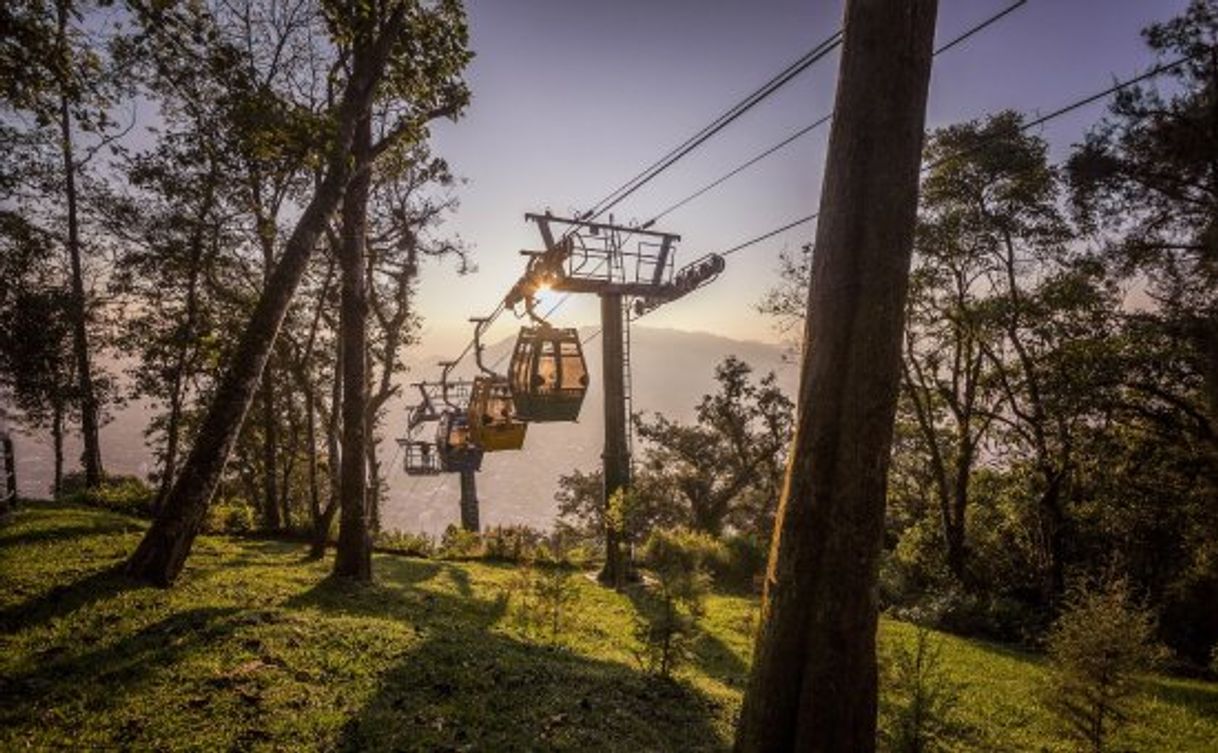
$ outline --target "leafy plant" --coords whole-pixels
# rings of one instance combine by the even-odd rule
[[[643,548],[642,559],[655,578],[653,598],[642,600],[636,619],[635,636],[642,646],[636,655],[641,666],[651,674],[667,678],[689,657],[692,647],[700,634],[700,623],[706,612],[705,601],[712,582],[707,570],[708,561],[720,555],[721,545],[707,534],[683,529],[659,530],[652,533]]]
[[[1080,588],[1071,593],[1066,608],[1051,629],[1048,642],[1048,654],[1053,667],[1049,683],[1044,692],[1047,705],[1079,749],[1099,753],[1107,749],[1112,735],[1132,719],[1137,688],[1135,682],[1137,675],[1151,669],[1163,654],[1153,641],[1155,623],[1148,610],[1132,602],[1126,581],[1117,579],[1101,583],[1095,588]]]
[[[959,699],[959,687],[944,670],[942,658],[943,643],[932,639],[930,628],[917,625],[912,641],[901,642],[882,657],[883,681],[888,691],[881,724],[880,740],[884,749],[893,753],[926,753],[945,749],[957,728],[954,718],[954,709]]]

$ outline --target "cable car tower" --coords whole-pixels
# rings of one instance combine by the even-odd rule
[[[587,219],[558,217],[548,213],[526,215],[526,220],[536,224],[545,248],[520,252],[529,258],[526,272],[507,294],[503,303],[510,309],[523,302],[531,313],[536,292],[547,289],[574,294],[591,294],[600,297],[604,395],[603,502],[607,509],[609,501],[618,490],[628,488],[631,482],[629,345],[629,321],[712,282],[726,268],[723,257],[710,253],[678,269],[674,259],[679,235],[650,229],[650,223],[641,227],[629,227]],[[626,576],[620,552],[620,532],[607,527],[606,565],[600,576],[602,581],[619,586]]]

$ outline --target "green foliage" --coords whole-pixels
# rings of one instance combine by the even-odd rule
[[[451,523],[442,534],[438,551],[439,556],[446,559],[475,559],[483,556],[484,552],[482,537],[476,532],[468,531]]]
[[[756,612],[755,599],[712,593],[706,599],[701,638],[676,683],[657,683],[633,666],[639,646],[631,630],[640,602],[632,588],[621,594],[575,576],[578,608],[565,611],[561,650],[553,650],[543,631],[535,639],[522,636],[501,596],[519,568],[495,563],[436,561],[376,554],[376,582],[356,587],[330,581],[328,562],[308,561],[304,543],[202,536],[178,589],[140,588],[109,572],[138,543],[143,523],[104,511],[36,501],[0,522],[0,674],[6,701],[0,708],[0,750],[245,749],[400,751],[421,753],[439,750],[538,750],[634,753],[641,751],[722,752],[730,747],[752,644],[748,616]],[[970,733],[949,747],[954,753],[985,751],[1066,752],[1037,693],[1048,673],[1039,656],[1010,647],[938,634],[943,672],[960,686],[959,721]],[[1154,675],[1145,677],[1138,716],[1123,736],[1131,750],[1209,753],[1218,734],[1218,684]],[[915,644],[915,627],[882,618],[879,639],[883,652]]]
[[[912,641],[897,644],[881,655],[882,680],[885,690],[880,729],[881,748],[890,753],[926,753],[950,749],[952,741],[961,737],[962,732],[955,720],[960,693],[956,683],[945,671],[943,656],[944,641],[933,637],[929,629],[923,626],[917,626]]]
[[[558,645],[570,619],[570,609],[578,598],[577,575],[562,562],[540,562],[527,558],[517,561],[518,567],[506,587],[505,594],[517,628],[523,635],[531,637],[545,637],[551,645]],[[550,559],[562,559],[560,554]]]
[[[697,407],[697,422],[693,425],[674,421],[658,413],[652,419],[636,418],[637,432],[647,445],[641,463],[657,483],[661,496],[677,506],[684,524],[712,535],[720,535],[729,527],[766,539],[771,531],[793,426],[794,405],[778,386],[774,372],[753,380],[751,365],[731,355],[714,368],[718,391],[704,396]]]
[[[760,585],[767,563],[770,541],[753,534],[737,534],[728,535],[722,538],[716,553],[708,559],[707,566],[717,586],[740,591],[760,593]]]
[[[377,531],[374,538],[374,547],[378,550],[408,556],[426,558],[434,556],[437,551],[437,545],[434,538],[425,534],[395,530],[389,531]]]
[[[676,669],[691,658],[693,646],[700,634],[700,626],[706,610],[705,602],[710,591],[711,579],[707,571],[709,561],[721,554],[721,545],[707,534],[683,529],[654,531],[647,540],[642,550],[642,561],[655,576],[656,586],[650,599],[645,600],[636,622],[635,635],[642,647],[637,656],[639,662],[649,673],[669,679]]]
[[[534,559],[546,536],[539,531],[523,524],[490,527],[482,532],[482,556],[488,559],[510,562],[519,562]]]
[[[91,489],[85,488],[83,473],[71,473],[64,476],[62,500],[66,502],[100,508],[114,512],[143,517],[151,516],[154,491],[138,477],[122,475],[107,475],[99,486]]]
[[[1072,593],[1064,611],[1052,627],[1047,644],[1053,670],[1045,690],[1046,703],[1059,720],[1068,736],[1078,742],[1080,749],[1098,753],[1107,750],[1114,734],[1131,721],[1137,692],[1137,676],[1150,670],[1162,654],[1153,641],[1154,621],[1150,612],[1132,602],[1124,580],[1110,580],[1094,588],[1078,589]]]
[[[245,498],[235,497],[227,497],[214,501],[208,510],[208,515],[203,529],[212,534],[243,534],[254,530],[256,526],[255,512],[252,505]]]

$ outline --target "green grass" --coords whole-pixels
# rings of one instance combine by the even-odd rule
[[[706,635],[692,664],[671,684],[641,674],[634,652],[632,600],[579,577],[577,601],[559,647],[521,633],[508,592],[515,570],[507,565],[438,562],[385,555],[376,557],[377,582],[367,587],[327,580],[327,563],[307,562],[305,546],[207,536],[199,540],[181,581],[170,591],[137,586],[112,570],[139,539],[142,523],[111,513],[39,502],[0,522],[0,750],[95,748],[227,750],[310,749],[441,751],[701,751],[727,748],[747,666],[756,606],[743,596],[715,596],[710,600]],[[945,670],[960,686],[958,750],[1065,751],[1053,724],[1035,698],[1046,671],[1037,657],[1001,646],[943,636]],[[1212,751],[1218,735],[1218,685],[1153,676],[1145,681],[1140,720],[1121,741],[1128,750]],[[887,643],[910,640],[913,627],[886,621],[880,638]]]

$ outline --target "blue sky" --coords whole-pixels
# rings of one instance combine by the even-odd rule
[[[467,317],[491,311],[523,266],[518,250],[541,245],[534,228],[523,221],[524,212],[551,209],[558,213],[583,210],[690,135],[839,27],[842,3],[810,0],[616,0],[470,0],[468,6],[475,59],[469,73],[474,99],[465,119],[436,127],[436,148],[468,182],[458,190],[462,205],[448,226],[472,246],[479,272],[462,279],[440,264],[425,272],[419,300],[425,321],[421,354],[455,353],[469,336]],[[1154,60],[1138,34],[1148,22],[1173,17],[1187,5],[1186,0],[1031,0],[1011,16],[936,60],[927,119],[932,128],[1006,108],[1042,113],[1146,69]],[[823,127],[663,220],[662,228],[682,235],[678,262],[729,246],[816,210],[827,130]],[[801,76],[615,210],[618,221],[640,221],[823,114],[831,107],[837,62],[836,53]],[[806,226],[732,257],[726,274],[716,284],[648,317],[647,324],[766,340],[776,337],[754,306],[774,280],[778,254],[808,241],[812,229]],[[1010,4],[1009,0],[941,0],[938,37],[942,42]],[[1060,157],[1104,111],[1100,104],[1050,123],[1043,132]],[[556,318],[577,325],[596,323],[596,301],[572,299]],[[489,341],[510,334],[515,326],[507,316],[489,335]]]

